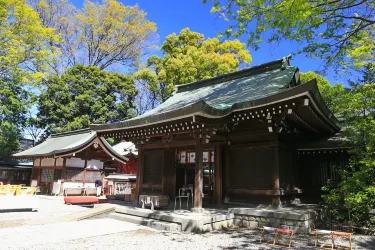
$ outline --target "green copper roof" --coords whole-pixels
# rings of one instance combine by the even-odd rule
[[[95,131],[89,130],[80,130],[76,131],[68,132],[58,134],[54,134],[50,136],[47,140],[40,144],[27,150],[17,153],[13,155],[14,157],[29,156],[53,156],[54,154],[71,151],[84,145],[92,141],[97,135]]]
[[[241,78],[226,81],[215,84],[195,84],[179,87],[177,93],[156,108],[146,113],[138,118],[179,109],[201,101],[203,101],[208,105],[216,109],[226,109],[237,103],[249,101],[258,99],[280,92],[280,90],[288,87],[292,80],[297,68],[289,66],[285,69],[277,69],[259,74]]]
[[[212,117],[217,117],[226,115],[232,110],[236,109],[236,105],[249,102],[267,97],[281,92],[287,88],[296,85],[298,68],[289,65],[289,57],[272,62],[220,76],[184,85],[178,86],[174,94],[166,101],[154,109],[149,111],[142,115],[128,120],[111,124],[92,124],[91,128],[98,131],[137,126],[150,124],[176,118],[183,117],[198,113],[204,113]]]
[[[71,152],[75,150],[79,150],[83,147],[91,143],[97,136],[97,132],[90,129],[79,130],[66,132],[57,134],[52,134],[47,140],[40,144],[36,146],[21,152],[17,153],[12,156],[15,158],[26,158],[49,157],[57,157],[64,154],[64,153]],[[101,141],[108,150],[109,154],[117,158],[121,161],[127,161],[126,157],[119,154],[112,148],[104,138],[100,137]]]

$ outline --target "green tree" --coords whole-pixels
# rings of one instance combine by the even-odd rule
[[[10,155],[18,150],[19,146],[19,139],[21,135],[22,127],[26,124],[27,118],[27,111],[31,102],[31,97],[30,93],[23,88],[23,84],[20,83],[22,80],[20,75],[15,75],[11,78],[3,77],[0,78],[0,156],[5,157]]]
[[[322,95],[324,100],[328,107],[335,115],[335,116],[339,118],[343,116],[344,107],[346,104],[347,98],[349,98],[348,93],[344,86],[340,83],[333,85],[326,79],[322,76],[314,72],[310,71],[310,72],[300,74],[300,79],[302,84],[314,79],[316,79],[319,90]]]
[[[77,64],[90,65],[97,66],[101,69],[105,69],[112,65],[118,64],[128,66],[136,66],[140,58],[150,46],[150,42],[154,36],[156,29],[156,24],[146,19],[146,13],[137,6],[127,6],[116,0],[102,0],[101,3],[85,0],[82,10],[78,10],[67,0],[28,0],[29,4],[34,7],[41,17],[45,26],[55,29],[56,33],[62,37],[62,42],[56,45],[61,51],[60,55],[57,60],[50,64],[52,72],[57,74],[61,74],[67,69]]]
[[[340,109],[342,114],[343,134],[353,143],[353,147],[350,151],[350,155],[351,159],[348,168],[342,170],[342,182],[336,187],[329,185],[323,189],[328,192],[323,197],[326,206],[335,220],[349,222],[356,226],[374,226],[370,220],[368,212],[375,207],[375,181],[373,177],[375,174],[375,96],[374,68],[368,65],[364,69],[362,78],[357,81],[350,81],[349,84],[348,94],[349,98],[345,98]]]
[[[32,103],[32,95],[27,89],[27,84],[34,83],[40,80],[49,61],[53,60],[53,56],[49,42],[56,41],[60,41],[52,29],[43,27],[38,15],[32,8],[25,4],[25,0],[0,0],[0,156],[8,156],[18,149],[18,144],[22,129],[26,122],[28,109]]]
[[[248,50],[244,44],[237,40],[229,40],[221,42],[216,38],[209,39],[205,39],[203,34],[192,32],[188,27],[181,31],[179,35],[173,34],[167,36],[161,47],[163,53],[163,57],[155,56],[151,56],[147,61],[148,68],[143,69],[135,73],[133,77],[150,92],[145,99],[152,99],[148,108],[154,108],[158,103],[163,102],[168,98],[173,91],[174,86],[209,78],[238,70],[241,64],[249,64],[252,60]],[[142,113],[146,110],[142,110],[138,113]]]
[[[211,12],[220,14],[229,23],[224,35],[238,37],[248,35],[248,44],[257,49],[264,40],[271,43],[288,40],[300,43],[302,48],[298,53],[304,52],[311,56],[324,59],[327,65],[332,65],[339,69],[347,62],[346,57],[350,56],[357,67],[369,62],[374,62],[375,36],[375,21],[374,17],[375,5],[374,1],[360,0],[361,1],[347,0],[338,1],[334,0],[307,0],[238,0],[234,1],[224,0],[210,0],[214,4]]]
[[[47,90],[39,96],[39,111],[38,116],[40,120],[40,125],[46,128],[47,133],[73,130],[85,128],[91,123],[103,123],[114,122],[128,119],[134,116],[134,99],[137,92],[135,88],[134,82],[130,77],[117,73],[110,73],[99,69],[98,67],[78,65],[66,71],[62,76],[50,76],[47,80]]]

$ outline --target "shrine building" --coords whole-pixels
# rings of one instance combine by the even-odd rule
[[[345,153],[337,148],[323,149],[318,146],[310,148],[306,145],[319,141],[325,141],[336,134],[340,129],[338,121],[327,107],[318,89],[316,80],[301,84],[298,68],[290,65],[290,56],[285,58],[235,72],[183,85],[178,86],[171,97],[154,109],[132,119],[109,124],[93,124],[89,126],[101,137],[112,137],[133,142],[138,149],[137,168],[137,195],[146,194],[167,194],[172,200],[182,186],[193,188],[195,212],[203,208],[206,201],[217,204],[228,203],[266,203],[278,206],[311,191],[312,185],[306,184],[322,178],[321,166],[327,166],[326,162],[337,162],[344,165],[341,160]],[[75,153],[85,159],[94,159],[93,155],[95,148],[93,144],[89,149],[88,158],[85,150]],[[326,154],[326,157],[299,157],[305,154]],[[60,155],[72,157],[73,149]],[[311,168],[317,168],[313,175],[309,175]],[[105,150],[104,141],[99,141],[101,146]],[[309,162],[300,160],[309,158]]]

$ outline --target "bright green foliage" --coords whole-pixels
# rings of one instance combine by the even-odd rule
[[[374,71],[372,67],[367,65],[363,73],[363,78],[356,82],[350,82],[350,89],[339,97],[340,107],[337,108],[342,119],[344,136],[352,142],[354,147],[351,151],[351,160],[349,168],[343,170],[342,175],[342,182],[336,187],[328,186],[323,189],[328,193],[323,196],[325,203],[329,210],[336,220],[347,221],[358,226],[371,226],[368,211],[375,207],[375,181],[374,177],[375,173],[375,92]],[[350,210],[350,218],[348,212]]]
[[[47,127],[47,133],[52,132],[59,132],[86,128],[91,123],[103,123],[114,122],[128,119],[134,116],[134,99],[137,92],[135,88],[134,82],[130,77],[117,73],[110,73],[105,71],[101,71],[98,67],[78,65],[66,71],[62,76],[52,76],[47,79],[47,91],[39,96],[39,111],[38,116],[43,127]]]
[[[25,4],[25,0],[0,0],[0,74],[9,76],[13,75],[16,71],[18,75],[22,72],[24,76],[21,80],[27,82],[34,80],[39,80],[43,75],[41,72],[45,69],[46,63],[50,61],[53,56],[50,52],[50,48],[47,42],[60,40],[55,35],[53,29],[43,27],[38,15],[34,10]]]
[[[347,92],[342,84],[338,83],[332,86],[329,81],[320,75],[314,72],[308,72],[306,73],[301,73],[300,75],[301,83],[305,83],[311,80],[316,79],[319,90],[322,95],[325,102],[330,110],[334,113],[336,117],[342,117],[343,106],[346,101],[344,100],[348,97]]]
[[[137,80],[146,82],[147,89],[151,91],[151,96],[159,102],[165,101],[170,95],[176,85],[184,84],[208,78],[238,70],[241,63],[249,64],[252,60],[248,50],[244,44],[237,40],[220,42],[217,38],[209,39],[205,39],[203,34],[191,31],[187,28],[181,31],[179,35],[173,34],[167,36],[161,47],[164,57],[152,56],[147,60],[148,69],[144,69],[136,73],[133,77]]]
[[[323,58],[328,65],[333,65],[337,68],[341,68],[346,61],[348,54],[354,59],[354,63],[358,66],[370,61],[374,62],[374,33],[375,21],[374,17],[375,1],[362,1],[344,0],[338,1],[314,0],[238,0],[234,1],[224,0],[210,0],[215,4],[210,12],[219,13],[228,23],[228,28],[223,34],[227,36],[239,37],[248,34],[248,44],[257,49],[264,40],[270,43],[275,43],[287,40],[300,43],[303,47],[298,53],[304,52],[313,57]]]
[[[156,29],[156,24],[146,19],[146,13],[137,6],[127,6],[116,0],[102,0],[101,2],[85,0],[81,10],[77,10],[68,0],[28,0],[41,16],[44,25],[55,29],[57,34],[61,36],[63,41],[57,45],[60,49],[62,53],[55,62],[50,66],[53,73],[59,74],[63,73],[66,69],[78,64],[98,66],[102,70],[112,65],[117,64],[129,66],[136,66],[145,49],[150,46],[150,41],[154,36]]]
[[[348,222],[356,226],[371,226],[368,211],[375,207],[375,113],[374,109],[375,105],[375,74],[374,67],[367,64],[362,72],[362,78],[356,82],[349,82],[349,88],[344,88],[342,84],[336,84],[332,86],[325,78],[313,72],[301,73],[301,82],[304,83],[312,79],[316,78],[320,92],[328,106],[340,120],[342,124],[342,135],[354,146],[350,151],[350,163],[348,168],[341,170],[342,181],[335,187],[330,184],[322,189],[326,192],[323,196],[324,203],[329,212],[334,220],[342,222]]]
[[[7,78],[3,77],[0,81],[0,156],[8,156],[17,151],[19,144],[19,138],[21,133],[21,129],[25,124],[27,117],[26,115],[28,106],[31,100],[31,96],[27,91],[22,88],[21,77],[16,75],[11,78]]]
[[[40,80],[47,65],[53,58],[51,52],[50,42],[60,41],[52,29],[43,27],[38,15],[34,10],[25,4],[25,0],[0,0],[0,156],[8,156],[13,153],[18,149],[18,141],[21,136],[22,128],[25,124],[27,119],[27,111],[33,101],[31,99],[32,95],[27,90],[27,84],[34,83]]]

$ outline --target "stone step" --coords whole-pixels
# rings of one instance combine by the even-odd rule
[[[128,222],[131,223],[140,225],[147,226],[154,229],[168,231],[181,231],[181,226],[180,224],[168,222],[141,217],[125,214],[118,213],[114,212],[116,213],[111,213],[107,216],[110,218]]]
[[[152,211],[148,209],[144,209],[132,207],[116,207],[115,212],[121,214],[139,217],[144,219],[148,219],[158,221],[169,223],[173,223],[181,225],[181,231],[196,232],[203,232],[222,229],[223,228],[231,227],[233,222],[234,215],[221,212],[217,211],[216,213],[209,213],[209,210],[205,213],[195,213],[188,211],[183,210],[169,211],[158,210]]]

